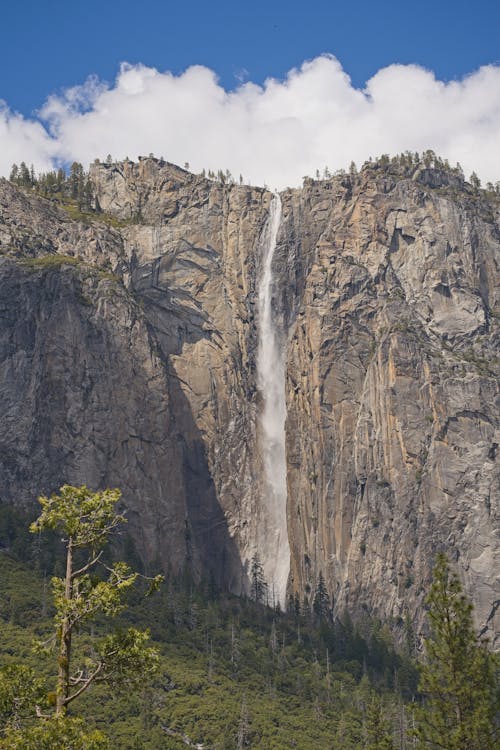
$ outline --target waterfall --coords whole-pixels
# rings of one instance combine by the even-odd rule
[[[281,218],[281,199],[276,193],[271,200],[267,225],[263,241],[262,269],[258,289],[258,326],[257,385],[260,395],[261,407],[259,427],[260,449],[264,470],[263,483],[263,499],[259,551],[266,579],[276,598],[283,607],[286,603],[286,588],[290,565],[290,552],[288,539],[286,510],[287,496],[285,442],[285,422],[286,414],[285,391],[285,356],[286,338],[279,319],[273,316],[273,280],[272,265]]]

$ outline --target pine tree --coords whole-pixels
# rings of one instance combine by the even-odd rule
[[[239,667],[239,664],[241,656],[239,640],[237,632],[233,622],[231,625],[230,658],[233,680],[237,676]]]
[[[298,592],[295,592],[293,602],[293,610],[296,618],[300,618],[301,612],[301,606],[299,594]]]
[[[324,578],[322,572],[320,572],[317,586],[314,594],[313,605],[313,609],[314,613],[319,620],[325,620],[329,618],[330,614],[330,601]]]
[[[394,746],[391,734],[391,723],[387,718],[385,705],[379,696],[373,695],[368,705],[366,713],[366,736],[367,734],[366,750],[393,750]]]
[[[243,750],[249,743],[249,737],[250,721],[245,694],[242,699],[239,724],[238,723],[237,744],[237,750]]]
[[[469,180],[474,190],[477,192],[481,186],[481,182],[476,172],[473,171],[470,176]]]
[[[264,600],[267,590],[267,584],[264,577],[263,567],[257,554],[252,558],[251,565],[251,595],[255,602],[262,603]]]
[[[83,189],[82,204],[85,211],[92,211],[93,195],[93,189],[92,184],[89,177],[87,177]]]
[[[73,662],[73,641],[83,625],[99,616],[111,618],[123,609],[123,598],[139,576],[124,563],[116,563],[111,567],[104,566],[105,577],[97,579],[95,572],[109,537],[125,519],[114,510],[121,494],[118,489],[93,493],[86,486],[78,487],[66,485],[61,487],[60,494],[38,498],[43,512],[30,528],[33,533],[54,528],[63,533],[66,547],[66,571],[64,577],[52,579],[55,610],[55,639],[58,655],[58,670],[55,694],[55,718],[64,717],[68,706],[94,683],[102,681],[113,684],[124,682],[131,686],[156,668],[157,656],[154,650],[147,647],[148,633],[131,628],[125,631],[117,631],[103,637],[95,646],[95,658],[75,669]],[[161,582],[159,576],[153,583]]]
[[[425,661],[421,668],[419,688],[425,699],[423,707],[417,711],[417,735],[423,748],[450,750],[495,750],[498,728],[495,723],[495,714],[498,709],[498,687],[496,683],[495,665],[496,657],[488,651],[486,642],[479,639],[474,632],[472,613],[473,607],[464,595],[458,577],[451,571],[446,556],[439,554],[436,561],[433,581],[427,601],[430,633],[425,642]]]
[[[73,162],[70,169],[70,175],[68,180],[70,193],[70,196],[73,200],[77,200],[80,204],[83,196],[84,184],[84,173],[83,166],[79,163]]]
[[[23,187],[31,187],[31,180],[30,171],[24,161],[22,161],[19,168],[19,174],[17,184]]]
[[[64,185],[66,180],[66,175],[63,169],[61,168],[60,167],[57,171],[56,178],[56,191],[62,195],[64,189]]]

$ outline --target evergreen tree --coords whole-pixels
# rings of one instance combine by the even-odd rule
[[[70,169],[70,173],[68,181],[69,185],[70,197],[78,202],[79,208],[82,208],[85,183],[84,182],[84,173],[83,166],[79,163],[73,162]]]
[[[53,695],[56,719],[64,716],[68,704],[78,697],[95,681],[107,681],[116,684],[122,680],[132,685],[136,669],[153,668],[156,660],[155,652],[143,647],[148,635],[132,629],[103,637],[93,645],[94,659],[86,659],[79,669],[73,670],[72,640],[85,623],[92,622],[99,614],[111,616],[121,610],[123,596],[138,577],[121,562],[111,567],[103,566],[104,576],[96,576],[95,569],[101,558],[104,546],[110,534],[124,519],[113,511],[120,496],[119,490],[109,490],[99,493],[92,493],[85,487],[78,488],[63,486],[60,496],[41,497],[42,513],[30,530],[34,532],[49,528],[64,532],[66,551],[66,575],[52,580],[56,613],[54,637],[48,640],[57,644],[58,660],[58,672],[56,690]],[[15,673],[4,672],[0,677],[0,717],[8,708],[9,702],[18,709],[25,701],[16,686],[16,679],[20,677],[25,685],[32,683],[31,693],[38,680],[22,674],[23,667],[17,667]],[[49,720],[50,714],[42,718]]]
[[[245,694],[242,699],[241,705],[240,718],[238,726],[237,739],[237,749],[242,750],[249,745],[249,739],[250,721]]]
[[[299,594],[300,593],[296,592],[295,593],[293,601],[293,610],[296,617],[297,618],[299,618],[301,614],[301,606]]]
[[[325,620],[329,618],[330,614],[330,603],[328,591],[327,592],[325,581],[322,572],[320,572],[316,589],[314,594],[313,605],[313,612],[319,620]]]
[[[305,622],[306,622],[310,619],[311,611],[309,601],[307,594],[304,594],[302,603],[301,612],[302,617]]]
[[[31,187],[31,178],[30,171],[25,162],[22,161],[19,168],[19,172],[17,184],[23,187]]]
[[[392,738],[391,723],[388,719],[386,713],[386,708],[381,698],[377,695],[373,695],[368,705],[366,713],[366,733],[367,737],[366,750],[393,750],[394,746]]]
[[[57,171],[56,178],[56,191],[61,194],[62,194],[64,187],[64,186],[66,179],[66,175],[63,169],[59,168]]]
[[[86,211],[92,211],[93,195],[93,189],[92,184],[88,175],[84,185],[83,191],[82,202],[83,209]]]
[[[34,726],[26,727],[21,730],[8,732],[1,742],[0,747],[4,750],[112,750],[108,741],[100,730],[89,730],[82,719],[65,717],[64,719],[52,717],[39,722]]]
[[[252,558],[251,565],[251,595],[255,602],[262,603],[265,598],[267,590],[267,584],[264,577],[263,567],[257,554]]]
[[[335,750],[360,750],[364,747],[362,727],[359,714],[354,709],[344,710],[341,715],[338,722],[334,746]]]
[[[10,665],[0,669],[0,727],[7,729],[17,729],[22,726],[25,721],[34,715],[34,706],[41,702],[44,696],[44,687],[43,680],[39,678],[31,668],[19,665]]]
[[[155,650],[147,647],[148,633],[131,628],[93,637],[93,622],[115,616],[123,607],[123,598],[138,577],[123,563],[115,563],[111,567],[103,564],[102,555],[109,536],[125,519],[114,511],[121,494],[117,489],[94,493],[85,488],[64,485],[58,495],[39,498],[43,512],[29,529],[34,532],[52,529],[63,533],[66,552],[66,571],[64,576],[52,578],[55,611],[53,636],[41,648],[54,644],[57,656],[55,690],[47,695],[44,673],[24,666],[13,665],[0,670],[0,746],[5,750],[52,750],[56,748],[76,750],[103,750],[109,746],[102,732],[87,729],[83,720],[66,716],[67,708],[94,683],[103,682],[116,687],[123,685],[132,688],[143,685],[145,676],[152,675],[156,669],[158,656]],[[85,629],[89,624],[93,647],[76,658],[73,651],[75,637]],[[153,579],[153,588],[161,581]],[[103,570],[97,574],[98,563]]]
[[[58,652],[58,671],[55,695],[55,717],[64,717],[68,706],[95,682],[100,681],[111,683],[142,681],[143,674],[154,670],[157,657],[155,651],[145,646],[149,634],[133,629],[109,634],[96,643],[94,660],[88,661],[78,669],[72,670],[72,651],[73,639],[83,625],[101,615],[112,618],[122,609],[124,597],[139,575],[130,571],[126,563],[115,563],[112,567],[104,566],[105,578],[97,578],[94,571],[100,561],[109,536],[126,520],[114,510],[121,495],[119,489],[93,493],[86,486],[76,487],[64,485],[58,495],[38,498],[43,512],[29,529],[35,533],[49,528],[63,532],[66,549],[66,571],[64,577],[52,579],[55,610],[55,640]],[[155,585],[162,579],[156,578]]]
[[[471,184],[475,191],[478,191],[481,186],[481,182],[476,172],[473,171],[471,174],[469,179]]]
[[[233,678],[237,676],[241,657],[240,647],[238,635],[234,623],[232,623],[231,626],[230,654],[230,659],[231,667]]]
[[[417,711],[418,724],[417,735],[423,748],[450,750],[494,750],[498,731],[495,714],[498,710],[498,690],[495,668],[496,657],[488,651],[486,642],[478,639],[473,628],[472,606],[463,593],[459,578],[451,571],[446,556],[439,554],[436,561],[433,581],[427,601],[429,609],[430,634],[425,643],[425,661],[421,668],[419,688],[425,699],[423,708]]]

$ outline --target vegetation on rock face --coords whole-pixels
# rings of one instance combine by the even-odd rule
[[[47,198],[51,198],[60,202],[71,201],[76,205],[79,211],[89,212],[93,210],[99,211],[99,207],[95,197],[91,181],[80,163],[75,162],[71,165],[69,175],[61,168],[49,172],[36,175],[33,166],[29,169],[24,161],[19,165],[13,164],[9,178],[11,182],[21,187],[30,188]]]
[[[67,265],[75,266],[81,264],[82,262],[81,258],[57,253],[50,254],[31,258],[22,258],[22,264],[32,270],[54,269],[58,269],[62,266]]]
[[[421,153],[408,151],[391,156],[387,154],[383,154],[374,159],[370,157],[362,166],[360,172],[377,170],[388,175],[401,179],[408,178],[414,179],[420,182],[432,184],[435,189],[448,191],[454,189],[457,185],[466,186],[464,172],[459,162],[454,166],[430,149]],[[332,173],[327,166],[323,171],[316,170],[315,181],[328,180],[332,178],[344,178],[352,182],[356,180],[359,173],[354,162],[351,162],[349,170],[339,169]],[[490,197],[500,196],[500,180],[494,184],[489,181],[483,188],[477,175],[474,171],[469,178],[468,190],[477,196],[480,192],[484,192]],[[302,179],[307,182],[310,178],[306,176]]]
[[[130,223],[137,223],[141,217],[134,217],[127,221],[102,211],[89,174],[79,162],[73,162],[68,175],[63,168],[36,175],[33,166],[29,169],[24,161],[20,166],[13,164],[10,175],[10,182],[54,202],[66,212],[70,220],[88,223],[97,220],[116,228],[123,227]]]
[[[89,174],[79,162],[73,162],[68,173],[62,168],[37,175],[32,164],[29,169],[24,160],[20,165],[12,164],[9,180],[18,186],[31,189],[47,198],[58,201],[68,210],[72,218],[80,220],[92,213],[100,213],[101,209]],[[464,183],[465,177],[461,164],[451,165],[447,159],[442,158],[429,148],[422,153],[407,151],[395,155],[383,154],[365,161],[360,170],[381,168],[396,176],[414,178],[425,171],[434,170]],[[201,177],[230,187],[237,184],[242,185],[246,182],[241,174],[237,180],[228,169],[215,171],[203,169],[200,173]],[[317,181],[347,176],[354,180],[358,174],[358,168],[352,161],[348,171],[341,168],[333,171],[326,165],[323,170],[317,169],[313,178]],[[473,171],[469,177],[469,185],[476,194],[482,189],[491,196],[500,196],[500,181],[493,183],[489,182],[483,187],[477,174]],[[103,165],[109,167],[113,165],[113,158],[109,154]],[[152,159],[162,165],[166,164],[161,156],[158,160],[151,153],[148,158]],[[104,220],[116,221],[118,226],[124,223],[114,217],[106,216]],[[190,171],[189,163],[184,163],[184,169]],[[139,223],[142,217],[138,215],[133,219]],[[311,176],[303,176],[305,181],[310,180]],[[130,162],[127,157],[124,162]],[[140,161],[145,157],[139,157]],[[98,158],[95,163],[99,164]]]

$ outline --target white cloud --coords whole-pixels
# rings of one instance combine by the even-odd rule
[[[50,138],[42,124],[36,121],[25,120],[22,116],[10,111],[6,103],[0,100],[0,175],[8,176],[12,164],[24,161],[29,165],[34,162],[39,170],[50,169],[57,152],[57,144]]]
[[[76,160],[86,163],[110,153],[117,159],[151,153],[177,163],[189,162],[193,170],[227,168],[236,176],[241,173],[253,183],[279,187],[300,184],[301,177],[327,165],[333,170],[347,167],[352,159],[360,164],[370,156],[431,148],[454,163],[460,161],[467,175],[475,169],[484,181],[500,181],[500,66],[486,66],[460,81],[440,82],[431,72],[417,66],[392,65],[381,70],[367,82],[365,90],[355,89],[338,61],[330,56],[321,56],[291,71],[283,82],[270,79],[261,87],[249,81],[226,93],[211,70],[195,65],[178,76],[141,65],[122,65],[114,85],[106,85],[93,78],[59,96],[51,96],[39,114],[39,120],[28,120],[0,108],[0,171],[5,174],[13,161],[32,161],[40,168],[46,168],[51,159]]]

